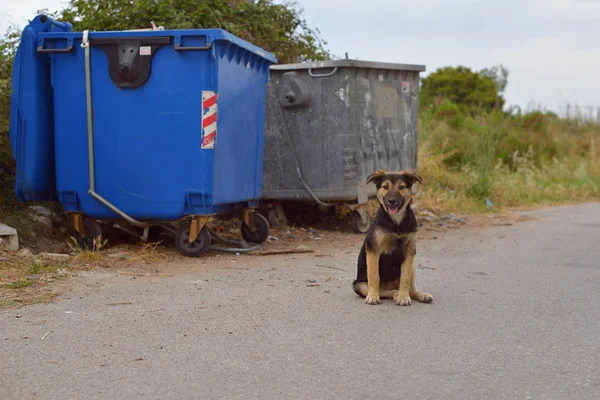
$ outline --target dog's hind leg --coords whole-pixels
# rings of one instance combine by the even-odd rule
[[[380,296],[381,298],[390,299],[396,299],[398,295],[398,290],[392,289],[385,289],[381,288],[380,291]]]
[[[368,295],[368,286],[367,282],[354,282],[353,286],[355,293],[364,298]],[[397,298],[398,290],[386,289],[380,287],[379,296],[386,299],[393,299]]]
[[[428,293],[418,291],[416,287],[415,280],[415,273],[414,268],[413,270],[410,283],[410,287],[409,292],[410,298],[414,299],[420,302],[426,303],[430,303],[434,300],[433,299],[432,295]]]
[[[365,282],[360,282],[354,281],[353,286],[354,292],[358,295],[364,298],[367,296],[368,290],[368,284]]]

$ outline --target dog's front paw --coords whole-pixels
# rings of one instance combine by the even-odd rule
[[[410,296],[406,295],[399,295],[396,301],[397,306],[398,305],[405,306],[410,306],[411,304],[411,300]]]
[[[365,302],[366,304],[375,305],[380,304],[380,298],[379,294],[368,294],[366,297]]]

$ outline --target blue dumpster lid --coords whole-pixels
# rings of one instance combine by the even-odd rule
[[[272,54],[255,45],[244,40],[224,30],[215,28],[216,29],[196,29],[152,30],[100,31],[89,31],[89,39],[94,38],[98,39],[103,38],[152,37],[163,37],[168,36],[172,37],[199,36],[206,36],[207,42],[220,41],[227,41],[239,47],[252,52],[273,63],[277,62],[276,57]],[[83,38],[83,32],[53,33],[42,33],[39,38],[56,38],[79,39]]]
[[[273,70],[291,70],[306,69],[329,68],[358,68],[381,69],[398,70],[422,72],[426,70],[425,65],[405,64],[398,63],[376,62],[369,61],[349,60],[345,59],[343,60],[331,60],[305,63],[287,64],[272,65],[270,68]]]

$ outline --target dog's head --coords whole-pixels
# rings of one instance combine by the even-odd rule
[[[422,183],[422,178],[415,173],[409,170],[397,172],[390,172],[382,170],[377,170],[367,178],[367,183],[375,183],[377,190],[377,197],[383,210],[392,215],[398,214],[400,212],[404,211],[412,199],[412,186],[416,183]]]

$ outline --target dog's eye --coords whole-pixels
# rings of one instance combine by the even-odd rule
[[[399,190],[404,190],[405,188],[405,186],[400,185],[399,188]]]
[[[382,188],[385,190],[388,190],[389,189],[389,185],[386,184],[385,186],[384,184]]]

